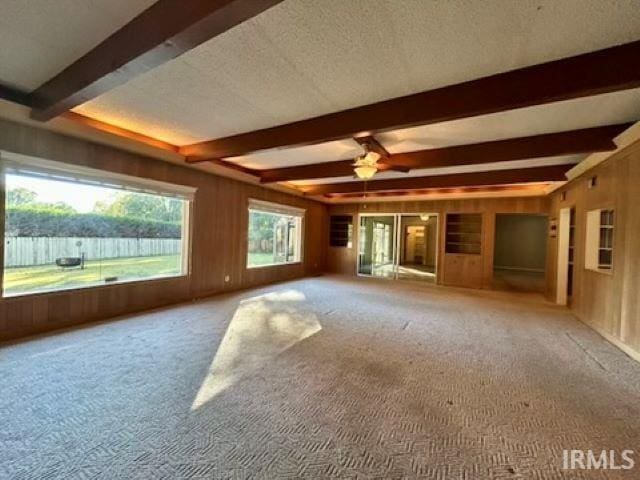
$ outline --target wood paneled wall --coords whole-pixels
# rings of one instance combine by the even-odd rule
[[[496,213],[521,213],[548,214],[556,219],[560,208],[574,206],[576,210],[576,260],[572,309],[579,318],[635,357],[640,359],[640,216],[637,211],[640,201],[640,142],[635,143],[549,197],[535,197],[348,204],[330,206],[298,197],[110,148],[0,119],[0,149],[43,158],[197,187],[193,216],[191,276],[0,299],[0,340],[14,338],[228,291],[320,273],[324,270],[354,275],[356,269],[357,213],[438,213],[440,224],[438,266],[443,266],[444,244],[444,213],[483,213],[483,287],[490,288],[493,268],[495,217]],[[304,258],[301,264],[258,269],[246,269],[247,200],[254,198],[306,208]],[[615,209],[614,264],[611,275],[584,270],[585,217],[588,210],[605,207]],[[354,248],[328,248],[328,213],[354,215]],[[547,266],[547,294],[555,299],[557,256],[557,238],[548,237]],[[586,180],[595,174],[598,178],[598,187],[588,190]],[[438,281],[442,281],[442,268],[438,268]]]
[[[326,206],[320,203],[268,189],[110,148],[0,119],[0,149],[17,153],[169,182],[197,187],[192,219],[192,271],[189,277],[156,280],[10,298],[0,300],[0,340],[20,337],[30,334],[111,317],[130,312],[147,309],[222,292],[321,273],[325,267],[328,221]],[[291,265],[253,269],[246,269],[248,211],[247,204],[249,197],[306,208],[303,263]],[[229,283],[224,281],[226,275],[230,276]],[[0,216],[4,222],[4,211]]]
[[[640,361],[640,213],[640,140],[566,185],[551,195],[551,218],[558,218],[561,208],[575,207],[576,216],[574,276],[573,297],[569,307],[579,318]],[[603,273],[585,269],[586,216],[589,210],[612,207],[615,211],[613,265],[612,273]],[[554,300],[556,293],[557,257],[557,238],[550,238],[548,248],[548,298]],[[597,176],[597,186],[589,189],[587,183],[592,176]]]
[[[327,269],[331,272],[356,275],[358,234],[357,213],[439,213],[438,270],[437,282],[442,283],[443,279],[444,249],[445,231],[443,227],[444,213],[483,213],[483,245],[480,259],[482,263],[482,279],[481,283],[483,288],[491,288],[493,276],[493,266],[495,223],[495,215],[501,213],[547,214],[549,207],[549,200],[545,197],[518,197],[514,198],[496,198],[452,200],[419,201],[330,205],[329,214],[353,214],[354,230],[353,248],[347,248],[329,247],[327,255]]]

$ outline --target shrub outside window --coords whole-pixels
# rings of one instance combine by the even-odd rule
[[[296,263],[301,262],[301,245],[304,210],[286,206],[251,199],[249,204],[248,241],[247,267],[251,268]]]
[[[188,196],[165,191],[142,190],[139,185],[129,185],[120,177],[117,185],[108,177],[101,183],[92,176],[83,179],[76,174],[65,176],[64,172],[35,170],[19,166],[5,166],[5,232],[4,245],[3,296],[10,296],[95,286],[123,282],[185,275],[188,270],[187,226],[190,203]]]

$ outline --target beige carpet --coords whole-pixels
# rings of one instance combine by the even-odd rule
[[[522,271],[518,270],[495,268],[493,277],[492,288],[496,290],[500,290],[518,292],[531,292],[544,293],[546,285],[545,280],[545,272]]]
[[[640,478],[640,470],[563,472],[562,449],[636,449],[636,464],[640,462],[640,366],[564,311],[541,301],[541,297],[515,293],[454,290],[422,284],[322,276],[144,314],[0,348],[0,478],[106,478],[400,478],[461,479]]]

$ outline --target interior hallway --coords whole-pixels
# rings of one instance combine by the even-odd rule
[[[625,449],[640,446],[640,366],[562,309],[546,303],[539,295],[453,289],[420,284],[330,276],[295,281],[151,312],[1,347],[0,478],[8,478],[270,478],[317,477],[496,478],[562,478],[562,449]],[[627,478],[624,471],[590,471],[587,478]]]

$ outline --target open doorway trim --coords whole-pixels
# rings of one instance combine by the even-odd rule
[[[558,222],[557,261],[556,299],[556,303],[560,305],[567,305],[568,296],[567,291],[569,268],[569,241],[571,213],[571,207],[560,208]]]

